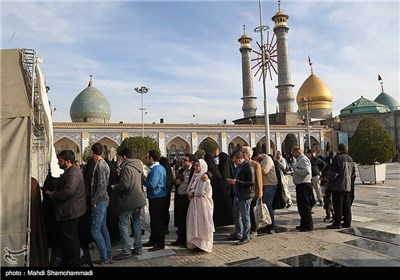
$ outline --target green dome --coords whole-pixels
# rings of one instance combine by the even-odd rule
[[[387,106],[380,103],[375,102],[361,96],[361,98],[355,101],[340,111],[340,117],[344,117],[354,115],[359,115],[372,114],[389,112],[390,111],[388,107]]]
[[[72,122],[80,122],[103,123],[108,123],[110,119],[111,115],[111,110],[110,105],[105,96],[101,92],[91,85],[92,83],[90,80],[88,87],[81,92],[74,100],[71,105],[70,110],[70,115]]]
[[[386,93],[382,91],[374,101],[381,104],[386,105],[391,111],[395,111],[399,109],[400,109],[400,106],[398,102],[393,97]]]

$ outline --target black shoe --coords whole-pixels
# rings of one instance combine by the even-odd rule
[[[349,224],[342,223],[341,226],[343,228],[351,228],[351,225]]]
[[[207,253],[207,252],[197,247],[191,250],[191,252],[195,254]]]
[[[164,232],[165,235],[168,235],[170,233],[168,229],[165,229]]]
[[[239,240],[236,244],[237,245],[243,245],[250,242],[250,239],[243,239]]]
[[[332,224],[325,227],[328,229],[340,229],[341,227],[341,225]]]
[[[309,232],[313,231],[313,228],[309,229],[310,228],[300,228],[299,231],[302,232]]]
[[[228,241],[238,241],[242,239],[236,235],[230,234],[227,238]]]
[[[149,240],[149,241],[141,246],[145,247],[154,247],[156,244],[153,242]]]
[[[296,229],[301,229],[303,227],[299,226],[296,226]]]
[[[173,241],[175,242],[171,242],[170,245],[173,246],[182,246],[185,244],[183,242],[177,241]]]
[[[156,245],[155,246],[149,249],[148,248],[148,252],[153,252],[161,250],[165,250],[164,249],[163,247],[160,247]]]

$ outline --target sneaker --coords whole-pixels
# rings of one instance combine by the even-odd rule
[[[330,222],[331,218],[332,217],[327,216],[322,220],[325,222]]]
[[[243,239],[239,240],[236,244],[237,245],[243,245],[250,242],[250,239]]]
[[[137,250],[133,249],[131,250],[132,254],[133,254],[137,256],[139,256],[143,254],[142,250]]]
[[[112,258],[114,259],[112,260],[119,260],[126,259],[132,257],[132,254],[125,254],[121,252],[122,253],[120,253]]]

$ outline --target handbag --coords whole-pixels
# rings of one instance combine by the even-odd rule
[[[263,203],[261,199],[257,199],[255,202],[255,206],[252,207],[252,210],[254,214],[255,224],[257,228],[262,228],[268,225],[271,225],[272,223],[271,217],[267,207],[265,203]]]

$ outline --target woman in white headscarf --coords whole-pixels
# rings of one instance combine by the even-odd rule
[[[207,181],[203,182],[201,178],[208,168],[206,163],[202,158],[198,162],[194,162],[194,174],[188,186],[187,190],[188,197],[190,201],[186,219],[187,229],[187,248],[196,251],[202,250],[206,252],[211,252],[213,244],[213,234],[215,230],[213,219],[213,210],[212,189],[209,178]]]

